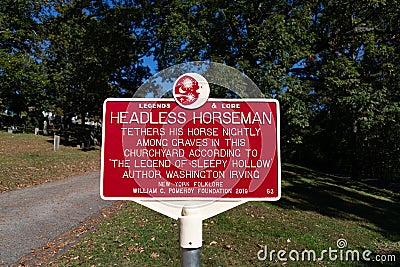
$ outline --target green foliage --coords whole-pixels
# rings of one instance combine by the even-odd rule
[[[398,36],[400,7],[399,0],[375,1],[286,1],[248,0],[226,1],[171,0],[163,1],[104,1],[100,0],[70,1],[48,1],[6,0],[0,6],[0,108],[21,112],[31,105],[50,110],[57,114],[100,115],[102,101],[109,96],[131,96],[150,72],[143,60],[147,55],[155,60],[159,70],[179,63],[198,60],[220,62],[240,70],[254,81],[265,96],[279,99],[282,107],[282,131],[283,156],[285,160],[308,164],[348,175],[398,180],[400,171],[400,135],[399,40]],[[223,95],[225,90],[215,89],[216,95]]]
[[[320,152],[320,159],[334,171],[340,171],[344,174],[351,174],[355,179],[361,175],[373,178],[398,179],[399,175],[400,155],[399,142],[394,139],[399,135],[398,124],[392,120],[399,117],[398,109],[399,103],[399,76],[394,74],[395,68],[399,63],[399,41],[395,37],[393,29],[399,26],[398,22],[392,17],[400,14],[398,1],[382,2],[366,1],[361,3],[322,3],[313,27],[318,37],[314,46],[314,52],[318,60],[308,62],[307,68],[313,70],[308,74],[317,77],[314,86],[316,101],[321,108],[316,114],[315,119],[310,122],[311,127],[309,143],[304,146],[309,154],[316,150]]]
[[[37,13],[37,6],[31,1],[19,0],[21,1],[7,1],[1,1],[0,8],[0,82],[1,86],[0,95],[0,110],[11,110],[15,112],[20,113],[27,110],[29,106],[38,104],[41,100],[36,96],[40,95],[46,83],[46,75],[42,72],[42,67],[39,61],[40,55],[41,30],[34,18]]]
[[[275,97],[281,101],[283,117],[282,130],[283,155],[287,159],[307,163],[351,175],[356,178],[362,174],[372,177],[394,179],[399,175],[398,169],[400,156],[399,143],[395,140],[398,133],[399,81],[398,71],[399,47],[396,31],[399,27],[397,18],[399,14],[398,1],[379,2],[375,1],[351,2],[313,1],[175,1],[156,2],[153,11],[153,23],[147,29],[155,35],[154,55],[160,69],[179,63],[194,60],[209,60],[224,63],[241,70],[255,82],[267,97]],[[379,160],[380,165],[370,164]]]
[[[132,30],[137,28],[142,15],[135,6],[119,6],[111,7],[98,1],[77,2],[72,4],[62,3],[53,7],[59,12],[58,16],[51,15],[46,20],[48,44],[46,65],[51,78],[51,84],[50,93],[55,101],[61,105],[64,112],[81,114],[100,115],[103,101],[108,97],[113,97],[125,94],[132,94],[148,74],[148,70],[142,66],[140,58],[144,56],[147,50],[147,44],[141,41],[138,36],[133,35]]]

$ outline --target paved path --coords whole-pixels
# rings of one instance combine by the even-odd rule
[[[41,185],[8,192],[0,193],[0,266],[7,266],[17,262],[22,257],[30,253],[32,249],[39,249],[45,244],[57,238],[58,236],[81,223],[87,218],[99,211],[105,207],[112,204],[112,201],[105,201],[100,198],[99,191],[99,172],[94,172],[85,175],[73,177]]]

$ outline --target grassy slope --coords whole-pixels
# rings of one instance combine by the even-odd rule
[[[32,134],[10,134],[6,132],[0,132],[0,192],[16,189],[16,188],[29,186],[67,177],[78,174],[90,171],[98,170],[100,166],[100,150],[95,150],[84,152],[82,150],[72,147],[60,146],[60,150],[56,152],[53,151],[53,141],[52,137],[40,136],[36,136]]]
[[[202,266],[282,266],[282,262],[277,261],[276,253],[273,261],[258,261],[257,252],[267,244],[269,251],[283,249],[288,252],[294,249],[301,252],[303,249],[314,250],[318,253],[325,249],[337,249],[336,242],[340,237],[346,239],[348,245],[346,249],[371,250],[374,254],[395,254],[398,262],[392,265],[400,265],[400,195],[381,189],[291,165],[284,165],[283,170],[282,200],[274,203],[251,202],[204,221],[203,226],[203,246],[201,252]],[[82,239],[80,243],[54,262],[55,266],[180,266],[177,222],[136,204],[130,204],[124,210],[105,221],[93,232]],[[287,266],[365,266],[365,262],[328,261],[319,262],[287,262]]]

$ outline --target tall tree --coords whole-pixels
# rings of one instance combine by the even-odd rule
[[[33,106],[39,104],[40,100],[38,97],[41,93],[46,84],[46,76],[41,65],[41,53],[42,33],[40,25],[36,19],[41,7],[35,2],[24,0],[20,0],[16,1],[8,0],[0,2],[0,110],[4,111],[6,109],[19,113],[28,109],[28,106]]]
[[[282,108],[282,131],[283,157],[291,160],[349,174],[356,178],[363,176],[392,178],[400,175],[400,98],[399,65],[400,51],[398,34],[400,11],[399,0],[376,1],[284,0],[231,1],[167,0],[110,1],[94,0],[72,1],[63,0],[15,1],[5,0],[0,5],[0,105],[5,108],[20,106],[46,98],[66,113],[99,115],[102,101],[109,96],[131,95],[149,73],[143,62],[144,56],[151,56],[156,60],[159,70],[183,62],[199,60],[223,63],[238,69],[249,76],[258,86],[265,96],[279,98]],[[41,51],[46,53],[43,59]]]
[[[398,1],[378,2],[374,1],[348,2],[320,1],[316,7],[316,14],[313,19],[312,30],[317,36],[313,49],[315,57],[305,62],[306,67],[299,70],[299,73],[315,80],[314,90],[318,107],[313,129],[310,133],[305,153],[314,154],[314,161],[316,154],[324,162],[336,171],[350,174],[355,178],[363,176],[392,178],[387,170],[395,170],[400,163],[399,141],[394,141],[393,136],[399,134],[398,125],[394,120],[399,118],[399,76],[394,74],[398,65],[399,55],[399,45],[395,30],[399,25],[396,19],[400,14]]]
[[[46,50],[48,55],[47,65],[51,80],[51,89],[50,93],[66,113],[76,113],[83,116],[88,113],[92,115],[99,115],[104,98],[132,93],[149,74],[149,70],[143,66],[141,58],[147,53],[147,43],[142,41],[139,33],[135,32],[143,14],[133,5],[125,6],[113,6],[102,1],[78,1],[71,4],[67,0],[65,3],[55,4],[54,9],[47,21],[48,37],[49,44]]]
[[[285,126],[285,141],[293,143],[301,142],[303,129],[307,127],[310,114],[304,108],[308,106],[310,87],[305,84],[300,84],[299,79],[291,75],[291,70],[297,63],[311,54],[310,50],[315,36],[309,33],[313,12],[312,5],[307,1],[247,1],[243,0],[233,1],[183,1],[172,0],[168,1],[156,1],[152,8],[154,18],[148,30],[153,32],[154,39],[154,55],[160,69],[179,63],[196,60],[212,61],[226,64],[242,71],[246,74],[256,83],[266,96],[281,98],[287,120]]]
[[[399,2],[394,0],[380,2],[375,0],[346,2],[325,0],[315,1],[267,1],[198,1],[194,0],[182,1],[171,0],[167,1],[155,1],[152,5],[153,22],[148,30],[154,32],[154,55],[160,69],[182,62],[196,60],[209,60],[227,64],[244,72],[261,88],[265,95],[280,98],[283,117],[282,130],[284,157],[317,166],[324,163],[334,171],[340,170],[357,178],[360,174],[373,176],[385,169],[399,169],[399,143],[395,137],[399,135],[399,82],[398,69],[399,51],[397,31],[399,27]],[[379,161],[383,167],[373,167]]]

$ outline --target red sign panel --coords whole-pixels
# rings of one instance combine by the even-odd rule
[[[252,200],[278,200],[280,196],[279,109],[279,104],[276,100],[258,99],[242,99],[238,100],[210,99],[198,109],[186,109],[180,106],[172,99],[142,99],[107,99],[104,103],[103,112],[103,132],[101,178],[101,195],[103,199],[126,200],[132,199],[191,200],[243,199]]]

